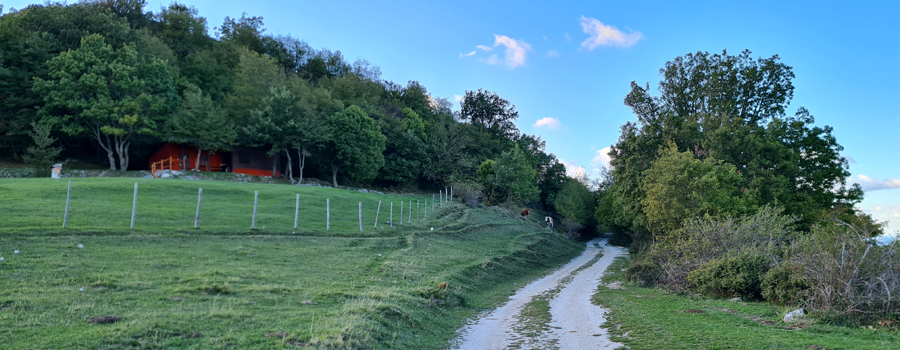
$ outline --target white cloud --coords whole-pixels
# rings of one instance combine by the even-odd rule
[[[545,127],[548,129],[553,130],[558,128],[562,126],[561,122],[557,118],[546,117],[539,120],[534,123],[533,127],[538,128]]]
[[[602,167],[609,168],[611,159],[608,154],[612,147],[606,147],[596,151],[596,154],[591,163],[594,167],[598,169]]]
[[[476,54],[476,51],[472,51],[470,52],[465,54],[461,53],[459,54],[461,59],[463,57],[468,57],[472,56]]]
[[[558,57],[560,56],[560,52],[556,50],[549,50],[547,54],[548,57]]]
[[[457,102],[459,102],[463,100],[463,96],[459,95],[454,95],[454,100]]]
[[[644,37],[641,32],[624,33],[615,27],[607,25],[596,19],[582,16],[580,20],[583,32],[589,35],[588,39],[581,43],[581,47],[585,47],[589,50],[593,50],[599,46],[611,46],[630,47]]]
[[[495,35],[495,40],[494,47],[503,46],[507,47],[504,53],[505,56],[502,62],[510,69],[520,66],[525,64],[526,52],[531,50],[531,45],[523,41],[513,39],[503,35]],[[499,64],[501,61],[497,55],[493,55],[486,60],[486,63],[494,65]]]
[[[580,178],[586,175],[586,171],[584,167],[577,164],[578,163],[562,160],[564,159],[559,159],[560,162],[566,166],[566,172],[567,176],[574,178]]]
[[[857,161],[851,156],[845,156],[845,159],[851,164],[857,164]]]
[[[564,33],[564,37],[566,42],[570,42],[571,40],[571,36],[568,32]]]
[[[477,45],[476,47],[484,51],[491,51],[492,49],[493,48],[488,46],[482,45]]]
[[[860,173],[854,181],[851,177],[853,182],[859,183],[864,191],[872,191],[885,189],[889,189],[900,188],[900,179],[888,179],[882,180],[874,179]]]

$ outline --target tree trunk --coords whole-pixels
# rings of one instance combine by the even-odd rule
[[[298,161],[299,179],[298,184],[302,184],[303,178],[303,171],[305,158],[303,154],[303,149],[299,148],[298,149]]]
[[[127,161],[125,158],[125,151],[123,150],[124,142],[117,135],[114,139],[115,145],[115,149],[118,154],[119,162],[119,170],[123,172],[127,170]]]
[[[102,149],[107,151],[108,160],[110,165],[110,170],[116,170],[116,166],[113,149],[108,135],[101,135],[99,129],[93,130],[95,137]]]
[[[273,158],[272,178],[278,177],[277,176],[277,164],[278,159],[277,152],[274,152],[275,149],[273,145],[272,149],[273,157]]]
[[[290,184],[294,184],[293,176],[292,175],[292,163],[291,165],[292,160],[290,154],[290,147],[286,147],[285,151],[287,158],[287,173],[289,177]]]
[[[202,153],[202,148],[199,144],[198,146],[198,155],[196,161],[195,167],[194,167],[193,171],[199,171],[200,166],[200,162]]]
[[[333,181],[333,185],[336,189],[338,186],[336,179],[336,176],[338,172],[338,167],[335,163],[335,160],[333,160],[332,163],[332,169]]]

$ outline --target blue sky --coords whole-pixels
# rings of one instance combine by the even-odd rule
[[[782,62],[794,68],[795,95],[789,110],[791,114],[803,105],[815,116],[817,125],[830,125],[851,164],[852,181],[862,183],[867,195],[860,207],[880,220],[891,221],[890,233],[900,229],[900,39],[900,2],[756,1],[752,2],[592,1],[577,2],[471,1],[442,2],[420,1],[282,1],[188,0],[183,3],[197,7],[212,28],[220,25],[225,16],[240,17],[242,12],[264,17],[268,34],[296,36],[317,48],[339,49],[350,62],[360,57],[382,68],[383,78],[400,83],[418,79],[434,96],[450,98],[481,87],[494,92],[516,105],[520,115],[517,125],[523,132],[540,135],[547,143],[547,148],[574,169],[583,165],[589,172],[604,160],[597,152],[617,141],[620,125],[635,118],[622,102],[632,80],[656,88],[659,69],[669,60],[690,52],[727,50],[734,55],[747,48],[757,57],[781,56]],[[156,11],[171,1],[149,0],[148,10]],[[29,1],[5,1],[7,7],[24,8]]]

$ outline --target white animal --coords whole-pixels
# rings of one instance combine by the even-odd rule
[[[18,254],[19,252],[19,250],[14,250],[14,254]]]
[[[82,249],[84,248],[82,244],[78,244],[77,247],[77,248]]]
[[[553,221],[552,217],[548,216],[544,218],[545,222],[545,223],[549,228],[553,228]]]

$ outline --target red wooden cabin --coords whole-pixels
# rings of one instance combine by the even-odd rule
[[[278,160],[266,154],[264,150],[240,147],[235,147],[232,152],[219,152],[211,154],[207,151],[203,151],[200,155],[199,171],[229,172],[260,176],[272,176],[273,165],[277,165]],[[167,143],[149,158],[151,173],[161,169],[182,170],[193,170],[197,163],[197,148],[192,146]],[[280,171],[276,171],[276,176],[281,176]]]

